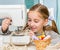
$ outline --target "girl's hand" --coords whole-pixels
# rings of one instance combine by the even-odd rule
[[[51,40],[51,36],[49,35],[48,35],[43,39],[44,41]]]
[[[35,40],[39,40],[38,37],[36,37],[33,31],[30,31],[29,34],[31,38]]]
[[[34,32],[32,31],[29,32],[30,37],[35,36]]]
[[[2,22],[2,29],[5,30],[9,27],[10,23],[11,23],[9,19],[4,19]]]

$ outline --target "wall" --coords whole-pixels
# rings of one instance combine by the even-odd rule
[[[20,4],[24,4],[24,0],[0,0],[0,5],[11,5]]]
[[[57,20],[57,24],[59,32],[60,34],[60,0],[58,0],[58,13]]]
[[[54,8],[54,16],[56,22],[57,13],[56,15],[57,9],[57,4],[56,0],[44,0],[44,5],[45,5],[49,8]]]

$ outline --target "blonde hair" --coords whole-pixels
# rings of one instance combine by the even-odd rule
[[[47,7],[41,4],[37,4],[35,5],[32,7],[31,7],[29,11],[35,11],[40,13],[40,15],[41,13],[44,19],[48,19],[49,15],[49,12]],[[28,11],[28,13],[29,13],[29,12]]]
[[[48,30],[46,31],[51,30],[52,30],[57,33],[59,34],[56,23],[54,20],[50,20],[52,21],[52,26],[49,25],[45,26],[45,30]]]
[[[53,19],[52,22],[52,30],[59,34],[56,23]]]

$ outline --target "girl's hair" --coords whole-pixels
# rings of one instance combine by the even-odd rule
[[[41,13],[44,19],[48,19],[49,15],[49,12],[47,7],[41,4],[37,4],[35,5],[32,7],[31,7],[29,11],[35,11],[40,13],[40,15]],[[29,13],[29,12],[28,11],[28,13]]]
[[[52,26],[49,25],[45,26],[45,30],[48,30],[46,31],[51,30],[52,30],[59,34],[56,23],[54,20],[50,20],[52,21]]]
[[[59,34],[56,23],[53,19],[52,22],[52,30]]]

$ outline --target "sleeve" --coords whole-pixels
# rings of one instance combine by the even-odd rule
[[[0,20],[0,27],[2,24],[3,18],[1,19]]]
[[[57,33],[53,31],[51,31],[50,34],[53,40],[54,39],[60,38],[60,35]]]
[[[45,50],[60,50],[60,35],[54,32],[55,31],[50,31],[50,33],[52,37],[52,38],[51,42],[49,46],[47,46]]]
[[[51,45],[56,45],[54,44],[60,43],[60,35],[53,31],[50,32],[51,37],[52,41],[51,39]]]

